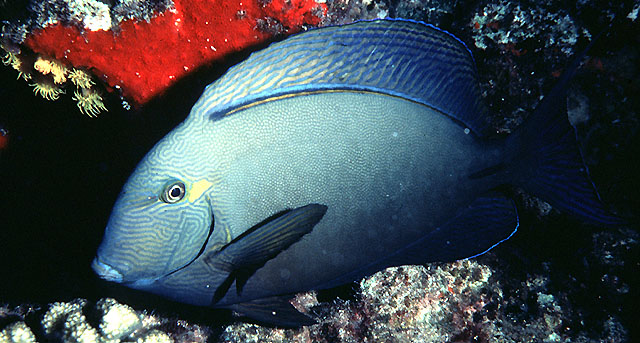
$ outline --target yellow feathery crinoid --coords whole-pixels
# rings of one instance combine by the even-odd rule
[[[53,66],[51,61],[47,59],[43,59],[40,55],[34,63],[34,69],[45,75],[50,73]]]
[[[60,94],[64,94],[65,91],[47,79],[45,79],[36,82],[30,85],[34,87],[34,94],[39,95],[48,100],[57,100]]]
[[[54,82],[58,84],[62,84],[66,82],[67,80],[66,75],[68,72],[68,70],[66,66],[60,62],[54,59],[53,63],[53,67],[51,72],[54,78]]]
[[[12,65],[17,62],[16,61],[20,53],[20,49],[11,45],[4,41],[0,42],[0,49],[2,49],[5,53],[2,57],[2,63],[7,66]]]
[[[68,77],[78,88],[89,89],[92,85],[96,84],[91,80],[91,76],[86,72],[84,70],[78,69],[73,68]]]
[[[21,78],[26,81],[30,80],[32,77],[30,73],[24,70],[23,65],[20,59],[18,58],[13,61],[11,65],[14,69],[18,71],[18,77],[15,79],[19,79]]]
[[[0,47],[5,53],[2,57],[2,64],[9,66],[18,71],[19,73],[17,78],[23,78],[25,81],[31,79],[30,70],[31,69],[24,65],[20,57],[21,52],[19,48],[10,44],[6,42],[0,42]]]
[[[96,117],[102,111],[108,111],[104,105],[102,101],[102,97],[94,90],[83,88],[79,89],[74,92],[73,100],[77,100],[77,105],[80,111],[84,114],[90,117]]]
[[[31,79],[32,77],[30,73],[23,71],[21,67],[21,63],[19,59],[17,61],[16,59],[16,64],[12,64],[12,67],[16,70],[18,71],[18,77],[15,79],[19,79],[21,78],[25,81],[27,81]]]
[[[40,72],[45,75],[51,73],[53,77],[54,83],[59,84],[66,82],[67,68],[60,62],[53,59],[43,58],[40,55],[34,63],[34,69]]]
[[[7,53],[2,59],[3,64],[10,66],[19,72],[17,79],[22,78],[26,81],[30,79],[31,79],[31,75],[27,72],[22,69],[24,69],[21,61],[17,54],[11,53],[13,52],[8,51]]]
[[[6,53],[3,55],[2,59],[2,63],[7,66],[12,65],[12,67],[15,63],[19,63],[18,59],[17,54],[11,53],[13,52],[7,51],[5,50]]]

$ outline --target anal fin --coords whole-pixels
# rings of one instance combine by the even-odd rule
[[[414,240],[409,244],[397,250],[386,256],[382,256],[356,270],[329,281],[317,288],[341,284],[373,274],[383,268],[405,265],[415,265],[433,262],[448,262],[463,259],[472,258],[485,253],[514,235],[517,230],[519,223],[516,207],[512,200],[496,192],[491,192],[474,200],[472,203],[458,211],[457,215],[438,228],[426,231],[424,235]]]
[[[239,313],[262,323],[274,325],[279,327],[294,328],[302,326],[317,324],[314,319],[298,311],[289,301],[293,297],[290,295],[286,296],[278,296],[252,300],[247,302],[230,305],[229,308]]]
[[[398,250],[390,259],[391,265],[420,264],[430,262],[446,262],[475,257],[485,253],[512,236],[517,230],[519,223],[516,207],[512,200],[498,193],[492,192],[476,199],[466,207],[458,211],[457,215],[444,224],[421,237],[402,249]]]
[[[431,240],[436,241],[441,240],[445,242],[438,255],[445,261],[450,261],[475,257],[483,254],[505,241],[515,234],[519,226],[519,220],[515,203],[499,193],[492,192],[475,200],[455,217],[431,235]]]

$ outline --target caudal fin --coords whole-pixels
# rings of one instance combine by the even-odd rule
[[[557,85],[545,97],[523,125],[509,138],[508,143],[516,151],[514,156],[515,164],[514,171],[518,185],[522,186],[526,191],[543,199],[559,210],[569,213],[589,223],[605,225],[618,225],[624,223],[621,219],[609,213],[604,207],[588,173],[578,146],[575,129],[570,124],[567,117],[566,92],[568,83],[586,53],[586,50],[575,58],[573,62],[563,74]]]

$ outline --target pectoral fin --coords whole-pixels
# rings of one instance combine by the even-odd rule
[[[229,277],[217,290],[213,300],[214,304],[224,296],[235,279],[236,287],[239,294],[247,280],[253,273],[267,262],[309,233],[322,218],[327,210],[327,206],[318,204],[311,204],[305,206],[285,211],[268,219],[248,230],[233,240],[218,252],[211,253],[204,258],[205,262],[215,270],[229,273]]]

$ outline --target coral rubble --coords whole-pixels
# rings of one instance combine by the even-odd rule
[[[47,310],[42,314],[40,310],[27,313],[5,310],[20,319],[5,327],[0,333],[0,343],[32,343],[46,341],[72,343],[114,343],[125,342],[148,343],[180,343],[184,342],[201,343],[206,341],[209,336],[209,331],[197,325],[183,323],[179,320],[164,319],[145,312],[137,312],[127,305],[121,304],[110,298],[103,298],[95,304],[91,304],[85,299],[76,299],[70,302],[57,302],[49,305]],[[181,326],[181,330],[168,329]],[[34,318],[42,318],[38,323]],[[25,321],[30,322],[31,329]],[[0,319],[4,319],[1,311]],[[34,335],[34,330],[39,336]]]

